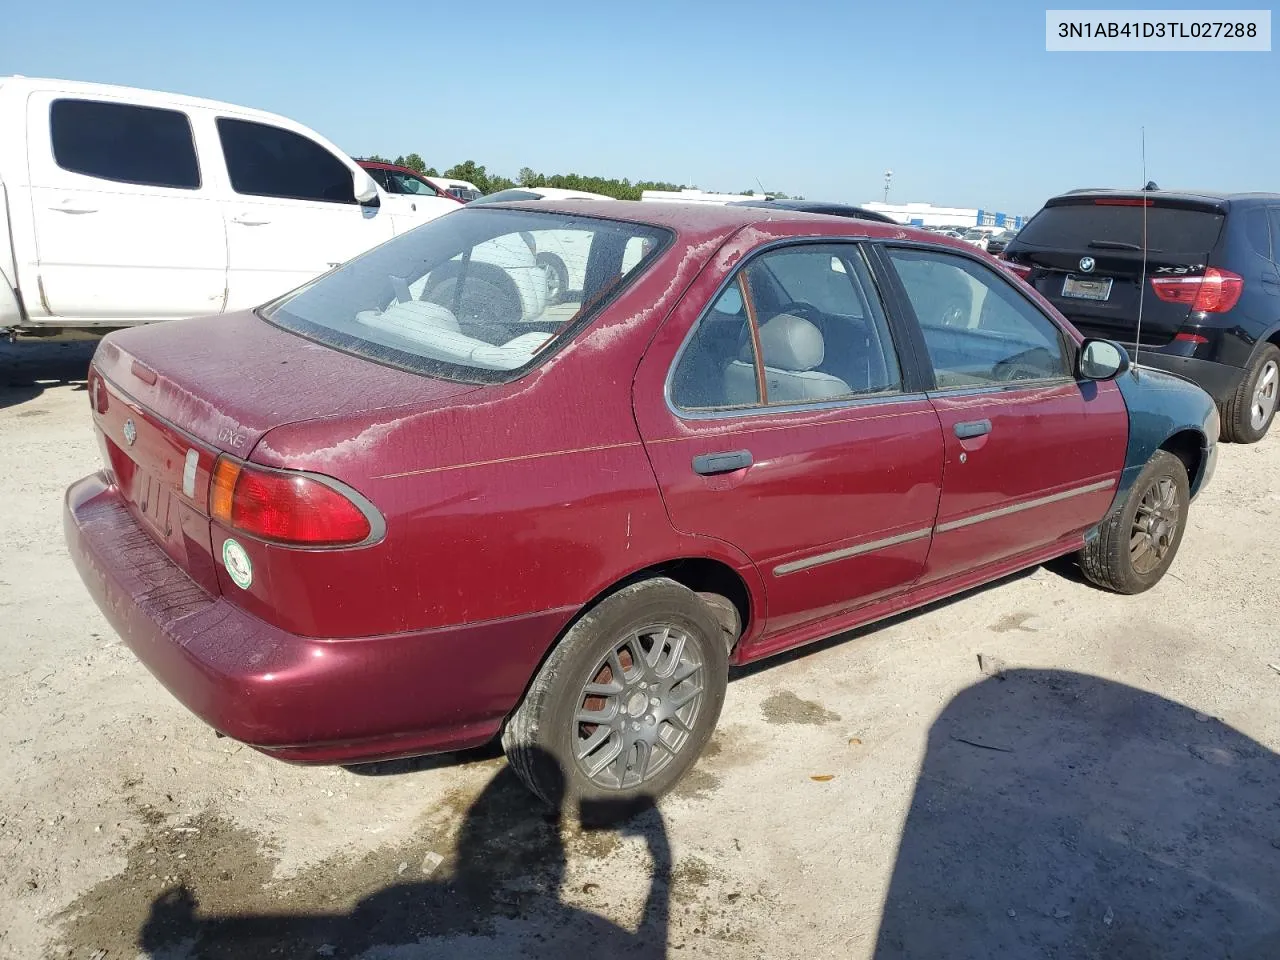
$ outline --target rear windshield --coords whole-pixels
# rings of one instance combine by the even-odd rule
[[[550,355],[597,310],[647,267],[671,234],[651,226],[581,216],[480,207],[462,209],[433,220],[378,247],[262,309],[263,316],[279,326],[338,349],[382,363],[433,376],[475,382],[505,382],[516,378]]]
[[[1224,218],[1222,214],[1209,211],[1157,205],[1147,207],[1094,204],[1089,202],[1045,207],[1018,234],[1019,243],[1038,247],[1080,251],[1090,249],[1142,249],[1144,208],[1146,212],[1147,250],[1154,252],[1177,252],[1203,255],[1211,251],[1217,241]]]

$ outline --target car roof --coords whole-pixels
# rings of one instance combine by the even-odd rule
[[[888,223],[898,223],[884,214],[851,204],[812,200],[765,198],[729,202],[735,206],[752,206],[764,209],[782,209],[857,218]]]
[[[85,81],[77,81],[54,78],[10,75],[0,77],[0,84],[8,90],[53,88],[60,92],[90,97],[94,96],[125,97],[145,102],[160,99],[170,106],[201,107],[225,111],[250,112],[294,123],[289,118],[247,105],[215,100],[155,89]]]
[[[424,175],[410,168],[392,163],[388,162],[367,160],[356,158],[357,164],[363,168],[370,169],[392,170],[407,173],[417,178],[426,179]]]
[[[1235,202],[1256,200],[1263,201],[1273,201],[1280,200],[1280,193],[1256,192],[1229,192],[1210,190],[1157,189],[1153,190],[1110,188],[1082,188],[1057,195],[1053,200],[1099,197],[1138,198],[1144,197],[1192,202]]]
[[[970,252],[972,248],[960,242],[903,225],[778,208],[670,201],[648,202],[621,200],[542,200],[510,201],[485,205],[484,209],[534,210],[555,213],[591,216],[643,224],[670,229],[688,239],[725,239],[743,228],[758,224],[785,225],[785,233],[796,236],[858,236],[917,240]]]

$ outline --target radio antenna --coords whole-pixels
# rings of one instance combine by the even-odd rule
[[[1141,203],[1142,217],[1142,263],[1140,279],[1138,312],[1134,348],[1133,365],[1137,367],[1139,354],[1147,275],[1148,237],[1147,209],[1149,201],[1145,194],[1151,182],[1147,179],[1147,172],[1145,156],[1145,126],[1141,126],[1141,156],[1143,195]]]

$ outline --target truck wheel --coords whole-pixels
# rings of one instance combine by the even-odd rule
[[[506,725],[501,741],[514,772],[545,802],[608,800],[616,804],[643,803],[663,795],[689,770],[703,749],[719,717],[727,686],[728,655],[722,629],[711,610],[691,591],[668,578],[656,578],[629,585],[598,604],[574,624],[554,648]]]
[[[1236,391],[1226,403],[1222,419],[1222,431],[1224,438],[1233,442],[1252,443],[1259,441],[1265,436],[1274,418],[1280,393],[1280,349],[1271,344],[1265,344],[1246,371]]]
[[[1154,454],[1120,505],[1102,523],[1098,536],[1079,553],[1080,566],[1086,577],[1095,584],[1122,594],[1137,594],[1154,586],[1170,567],[1179,547],[1186,525],[1190,498],[1187,471],[1181,460],[1167,451],[1159,450]]]

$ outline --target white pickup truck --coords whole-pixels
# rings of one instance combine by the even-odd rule
[[[262,304],[403,231],[460,207],[452,198],[395,196],[383,190],[345,153],[309,128],[280,116],[215,101],[109,85],[0,76],[0,332],[23,336],[68,336],[175,318],[230,312]]]

